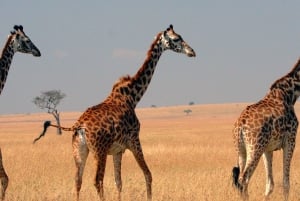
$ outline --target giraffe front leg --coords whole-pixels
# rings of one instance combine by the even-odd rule
[[[9,181],[8,177],[5,172],[1,173],[0,174],[2,174],[0,177],[1,177],[0,180],[0,199],[1,201],[5,200],[5,193],[8,186],[8,181]]]
[[[5,200],[5,193],[8,186],[9,180],[9,179],[4,168],[2,160],[2,156],[1,147],[0,150],[0,200]]]
[[[121,171],[122,152],[120,152],[118,153],[113,155],[114,171],[115,177],[115,181],[118,191],[118,200],[120,201],[121,199],[122,186]]]
[[[141,145],[139,140],[138,140],[134,143],[133,143],[130,149],[132,152],[138,164],[142,170],[144,174],[146,182],[147,196],[147,200],[150,201],[152,200],[152,176],[150,171],[145,161],[143,154]]]
[[[97,167],[96,168],[96,174],[95,181],[94,185],[98,193],[100,200],[103,201],[105,200],[104,197],[103,182],[105,170],[106,163],[107,157],[107,153],[105,152],[106,153],[100,152],[102,153],[95,153],[97,154],[95,158],[96,160]]]
[[[73,136],[72,143],[73,151],[73,155],[75,162],[76,167],[75,180],[76,196],[76,200],[79,201],[79,195],[82,183],[82,178],[86,162],[89,152],[85,139],[83,137],[85,136],[81,134],[83,133],[75,133]]]
[[[283,190],[284,200],[287,201],[289,196],[290,183],[289,179],[290,171],[290,165],[292,158],[294,150],[295,145],[295,141],[294,140],[288,141],[290,140],[287,140],[285,145],[283,149]]]
[[[273,173],[272,169],[273,151],[269,151],[271,152],[264,152],[263,157],[264,164],[266,172],[266,185],[265,196],[265,200],[267,200],[269,199],[269,195],[273,192],[274,186]]]

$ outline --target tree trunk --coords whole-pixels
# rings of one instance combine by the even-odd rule
[[[56,121],[58,126],[62,126],[60,124],[60,117],[58,112],[57,111],[56,109],[53,113],[53,115]],[[60,135],[62,134],[62,129],[61,128],[57,128],[57,134]]]

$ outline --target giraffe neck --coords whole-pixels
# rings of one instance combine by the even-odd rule
[[[156,38],[151,45],[150,49],[148,50],[147,57],[144,62],[140,69],[138,71],[132,78],[132,91],[131,95],[134,103],[133,102],[134,107],[137,105],[146,91],[150,83],[155,70],[156,66],[163,51],[165,50],[162,43],[163,38],[163,34],[159,33]]]
[[[277,99],[282,101],[285,105],[293,106],[297,100],[299,96],[300,88],[300,86],[293,83],[293,79],[286,77],[288,78],[282,79],[280,79],[279,82],[275,83],[275,86],[272,87],[269,94]]]
[[[1,147],[0,150],[0,179],[3,174],[4,172],[5,174],[5,169],[4,169],[2,160],[2,156]]]
[[[0,96],[4,87],[8,74],[9,69],[15,52],[14,53],[12,41],[12,36],[10,36],[7,41],[3,49],[0,59]]]
[[[274,82],[270,89],[270,94],[275,94],[277,98],[281,99],[286,105],[294,105],[298,98],[300,94],[300,83],[299,78],[300,64],[300,60],[298,60],[298,61],[290,72],[286,75],[279,79]]]

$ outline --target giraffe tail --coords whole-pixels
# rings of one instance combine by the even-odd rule
[[[51,124],[51,121],[45,121],[44,124],[44,128],[41,134],[35,139],[34,138],[33,144],[46,134],[46,132],[49,126],[55,127],[57,128],[61,128],[63,130],[67,131],[71,131],[74,129],[70,128],[62,127],[57,125]]]
[[[232,181],[233,183],[231,184],[239,190],[242,191],[242,187],[238,181],[240,173],[240,168],[238,167],[233,167],[232,172],[232,177],[233,181]]]
[[[39,136],[40,137],[35,138],[33,142],[33,144],[37,141],[42,137],[44,136],[48,128],[51,124],[51,121],[45,121],[44,124],[44,128],[42,132]]]

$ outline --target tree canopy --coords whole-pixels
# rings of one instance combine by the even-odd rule
[[[52,113],[56,111],[56,108],[59,104],[64,97],[65,99],[66,94],[63,93],[59,90],[51,90],[47,91],[41,92],[41,95],[36,97],[33,99],[33,103],[39,107],[39,108],[43,109],[47,109],[48,111],[48,113]]]

